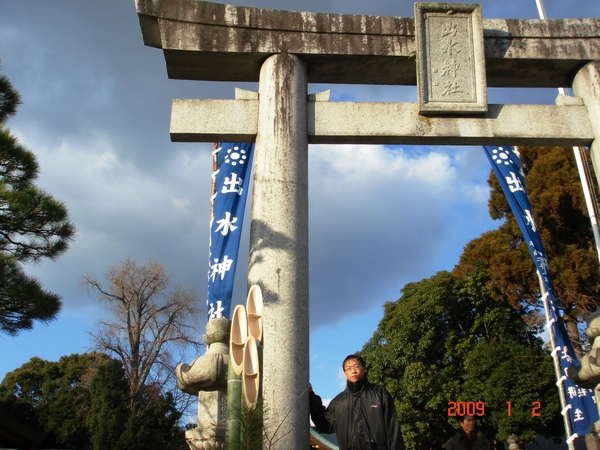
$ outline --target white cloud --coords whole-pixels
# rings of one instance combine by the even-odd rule
[[[485,159],[478,158],[479,177],[472,174],[473,169],[455,149],[389,148],[378,146],[332,146],[311,146],[310,157],[311,314],[316,325],[341,319],[346,314],[356,313],[376,301],[392,300],[405,282],[430,275],[446,247],[446,242],[453,239],[459,229],[465,229],[471,217],[456,216],[455,210],[467,207],[484,208],[487,200],[485,182],[490,167]],[[343,312],[340,313],[339,302],[344,302]]]
[[[178,281],[197,289],[203,305],[206,280],[211,154],[212,144],[171,143],[168,132],[171,99],[176,98],[233,98],[233,86],[256,90],[252,83],[220,83],[168,80],[162,51],[144,46],[133,1],[82,2],[25,0],[1,0],[0,47],[1,70],[21,93],[24,103],[8,126],[39,158],[41,173],[38,184],[66,204],[79,232],[68,252],[56,261],[27,268],[41,280],[44,287],[63,296],[65,308],[59,321],[84,312],[93,317],[99,306],[76,288],[84,271],[100,276],[107,268],[129,256],[142,260],[152,257],[163,261]],[[310,277],[312,330],[339,327],[334,338],[312,343],[323,349],[321,362],[333,361],[327,380],[337,380],[341,358],[361,344],[347,338],[369,336],[384,301],[397,299],[403,284],[433,275],[434,271],[453,268],[465,243],[491,227],[487,211],[489,165],[475,148],[352,146],[310,146]],[[384,0],[371,3],[357,0],[294,0],[285,4],[288,9],[413,17],[413,3]],[[332,101],[416,101],[416,89],[412,86],[309,86],[315,90],[332,89]],[[535,5],[515,0],[483,0],[483,17],[536,17]],[[57,326],[33,330],[39,341],[50,342],[46,332],[56,334],[52,349],[64,348],[63,355],[72,351],[68,344],[82,338],[58,334],[70,328]],[[600,16],[600,2],[569,1],[567,14],[594,17]],[[524,99],[523,91],[511,99],[506,91],[496,90],[490,94],[490,102],[503,103]],[[281,8],[280,0],[241,0],[238,5]],[[567,2],[548,4],[548,17],[560,17]],[[556,94],[541,90],[525,93],[550,104]],[[245,292],[245,282],[239,277],[235,288]],[[32,346],[32,351],[41,352],[40,346]]]

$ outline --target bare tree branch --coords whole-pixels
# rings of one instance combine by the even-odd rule
[[[96,331],[91,335],[97,349],[112,354],[121,360],[128,380],[132,410],[142,412],[148,405],[148,396],[171,390],[173,395],[179,398],[174,370],[177,364],[183,361],[183,350],[191,346],[198,352],[203,344],[194,338],[199,333],[195,326],[199,311],[196,306],[197,296],[192,292],[180,286],[171,286],[171,275],[167,273],[163,263],[151,260],[141,265],[128,257],[121,263],[110,267],[105,275],[105,279],[101,281],[90,275],[83,276],[82,285],[95,293],[101,302],[107,303],[113,314],[110,320],[99,320],[96,324]]]

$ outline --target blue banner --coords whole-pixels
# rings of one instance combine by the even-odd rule
[[[216,161],[213,176],[212,214],[210,224],[210,239],[207,306],[208,320],[220,317],[229,318],[230,314],[235,274],[244,215],[245,206],[250,179],[254,144],[250,143],[219,143],[212,156]]]
[[[568,366],[579,366],[579,362],[576,357],[563,320],[560,306],[557,302],[547,260],[538,229],[533,216],[521,166],[520,155],[513,147],[503,147],[485,146],[485,151],[524,237],[528,243],[529,250],[542,279],[547,296],[550,316],[549,330],[555,337],[556,346],[553,350],[553,354],[558,354],[562,373],[562,377],[557,381],[557,385],[564,384],[564,388],[567,404],[562,413],[568,413],[574,435],[567,438],[570,439],[590,433],[590,426],[598,420],[598,412],[593,389],[582,388],[574,384],[566,375]]]

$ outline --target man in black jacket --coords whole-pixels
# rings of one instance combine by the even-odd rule
[[[335,397],[326,409],[323,405],[321,398],[310,389],[310,414],[316,428],[323,433],[335,433],[341,450],[404,450],[404,445],[393,399],[386,389],[382,386],[369,383],[366,375],[367,371],[363,359],[357,355],[348,355],[342,365],[347,381],[347,388]]]
[[[459,432],[448,440],[445,446],[445,450],[489,450],[489,444],[485,436],[480,431],[476,430],[476,422],[475,417],[466,415],[467,416],[459,416],[458,420],[460,428]]]

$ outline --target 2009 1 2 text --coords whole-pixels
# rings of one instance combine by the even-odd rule
[[[457,402],[453,401],[448,401],[448,416],[471,416],[476,417],[485,415],[485,403],[481,401],[474,402],[470,401],[465,402],[461,401]],[[532,404],[531,413],[532,417],[539,417],[541,414],[541,402],[535,400]],[[512,411],[512,401],[506,401],[507,409],[507,415],[511,417]]]

